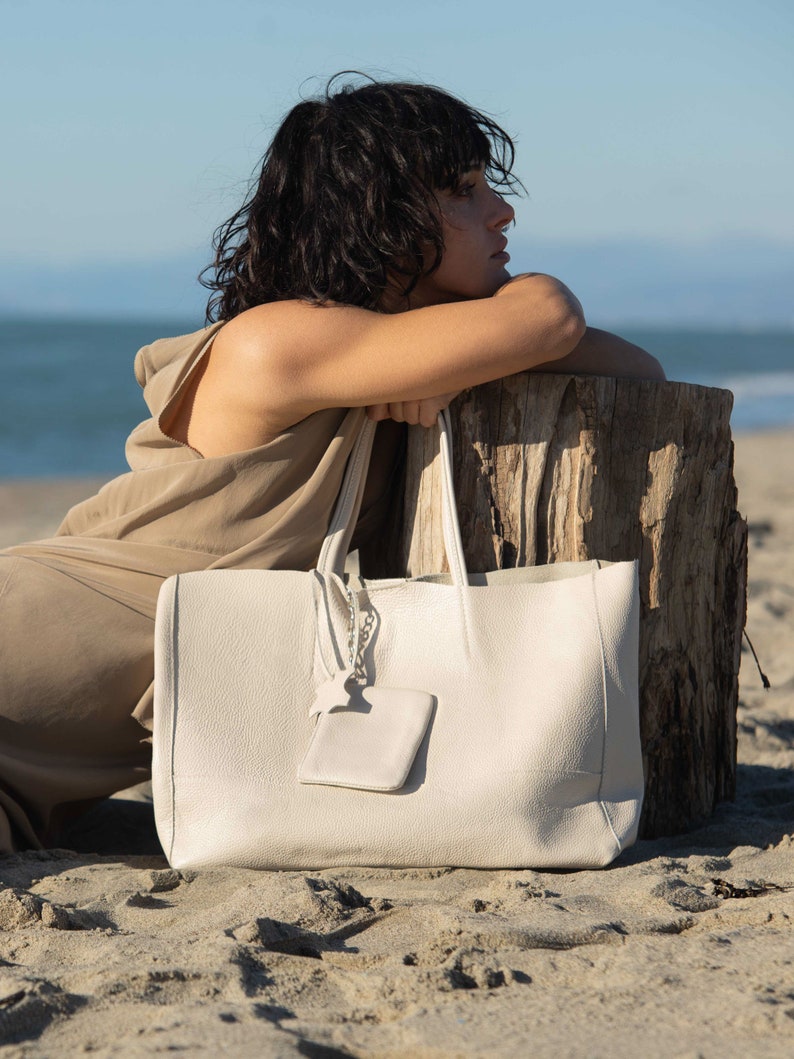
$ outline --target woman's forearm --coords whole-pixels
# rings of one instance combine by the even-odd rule
[[[566,355],[535,367],[531,370],[550,373],[588,374],[664,381],[666,377],[663,368],[656,358],[640,347],[612,333],[587,326],[583,336],[575,348]]]
[[[576,347],[569,354],[527,370],[549,373],[570,374],[584,374],[665,381],[666,377],[663,368],[656,358],[643,349],[612,333],[588,327]],[[370,418],[376,420],[391,418],[399,421],[431,427],[435,422],[438,411],[448,406],[457,394],[453,392],[425,400],[368,406],[367,413]]]

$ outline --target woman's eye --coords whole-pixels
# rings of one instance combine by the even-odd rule
[[[470,197],[476,186],[474,183],[466,183],[458,186],[456,193],[458,196],[465,197]]]

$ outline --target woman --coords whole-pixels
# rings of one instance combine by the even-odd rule
[[[332,92],[333,80],[324,98],[299,104],[287,115],[265,156],[259,178],[247,202],[217,233],[208,328],[191,335],[158,341],[138,352],[134,368],[153,416],[133,431],[126,448],[131,470],[68,513],[55,538],[9,549],[0,555],[0,850],[50,842],[62,824],[94,800],[147,777],[150,753],[141,726],[150,727],[153,623],[157,593],[164,577],[187,570],[240,567],[310,569],[317,559],[351,448],[366,414],[379,422],[354,549],[381,529],[400,464],[405,422],[432,426],[438,413],[462,389],[528,368],[664,378],[654,358],[617,338],[586,328],[580,304],[560,281],[539,273],[510,278],[505,233],[515,214],[498,190],[511,190],[513,149],[508,135],[488,118],[434,87],[373,82]]]

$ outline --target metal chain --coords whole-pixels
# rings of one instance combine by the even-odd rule
[[[349,587],[345,586],[348,602],[349,628],[348,651],[349,649],[349,667],[353,670],[355,662],[354,654],[355,644],[355,628],[356,624],[355,617],[355,611],[352,594]]]

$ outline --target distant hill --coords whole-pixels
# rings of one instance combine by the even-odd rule
[[[750,236],[725,238],[687,245],[624,239],[581,242],[532,241],[517,232],[511,237],[512,269],[550,272],[565,280],[582,300],[589,320],[595,324],[625,323],[676,324],[740,327],[794,327],[794,245]],[[80,263],[60,265],[0,261],[0,313],[88,316],[173,317],[202,320],[207,294],[194,279],[209,257],[197,252],[149,261]]]

